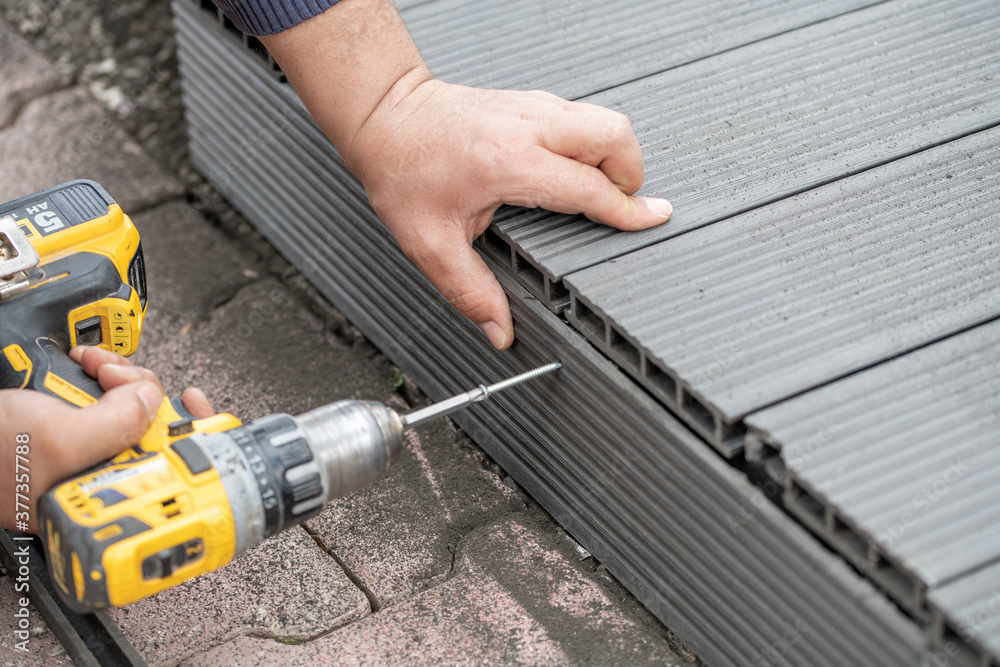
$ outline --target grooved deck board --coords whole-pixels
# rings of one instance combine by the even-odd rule
[[[938,613],[936,632],[938,644],[943,645],[949,642],[957,643],[964,649],[955,664],[976,666],[984,664],[992,666],[1000,663],[1000,563],[994,563],[959,580],[930,592],[929,597],[932,606]]]
[[[961,578],[991,562],[1000,560],[1000,405],[1000,320],[995,320],[747,417],[752,435],[779,452],[791,482],[827,511],[829,518],[817,527],[827,540],[854,558],[864,555],[849,552],[850,544],[862,544],[889,560],[900,574],[912,575],[914,583],[900,602],[912,607],[924,604],[924,591]]]
[[[685,410],[678,397],[685,392],[696,397],[724,423],[738,423],[746,414],[1000,315],[1000,178],[1000,129],[984,131],[573,274],[566,280],[575,301],[571,318],[598,345],[665,401]],[[673,398],[656,385],[653,368],[677,380]],[[599,323],[620,332],[616,348]],[[582,321],[588,311],[596,314],[598,326]]]
[[[750,3],[739,0],[700,0],[608,2],[604,0],[483,0],[436,0],[402,10],[402,16],[434,75],[446,81],[480,87],[526,90],[541,89],[573,100],[704,57],[875,3],[871,0],[822,0],[812,3],[765,0]]]
[[[674,216],[666,225],[641,232],[620,232],[575,216],[505,207],[495,217],[494,230],[551,280],[740,213],[1000,122],[1000,4],[990,0],[895,0],[797,30],[618,87],[585,100],[623,111],[630,117],[646,156],[646,182],[641,193],[668,197],[674,204]]]

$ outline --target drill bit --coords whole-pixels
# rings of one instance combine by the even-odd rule
[[[556,370],[562,367],[561,362],[554,362],[488,386],[484,385],[421,409],[416,410],[400,417],[405,431],[436,418],[447,415],[464,408],[474,403],[484,401],[493,394],[513,386]]]

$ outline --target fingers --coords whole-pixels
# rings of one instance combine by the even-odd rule
[[[154,373],[147,369],[134,366],[122,356],[100,348],[85,346],[77,346],[70,351],[69,356],[81,366],[87,374],[97,379],[102,388],[107,391],[132,382],[151,382],[162,388],[158,379]]]
[[[123,357],[114,353],[100,348],[88,346],[77,346],[70,350],[69,355],[72,360],[81,365],[85,372],[92,377],[97,377],[98,370],[102,365],[111,364],[125,366],[131,366],[130,362]]]
[[[139,382],[153,383],[158,388],[162,396],[163,389],[155,373],[145,368],[134,366],[122,356],[100,348],[85,346],[77,346],[70,351],[69,356],[83,367],[87,373],[98,380],[104,390],[108,391],[127,384]],[[190,413],[198,418],[210,417],[215,414],[204,393],[197,389],[187,389],[181,399]]]
[[[535,151],[534,160],[529,160],[526,166],[534,174],[545,174],[543,178],[526,176],[524,180],[532,184],[532,191],[525,196],[525,200],[507,202],[532,207],[539,207],[562,213],[582,213],[590,219],[623,230],[640,230],[661,224],[670,218],[672,211],[670,203],[662,199],[628,196],[605,176],[601,170],[573,159],[559,156],[540,148]]]
[[[644,177],[644,164],[640,145],[628,119],[625,115],[599,106],[582,103],[564,103],[566,108],[544,116],[541,141],[544,147],[557,154],[600,169],[615,186],[626,194],[633,194],[641,187]]]
[[[111,364],[105,364],[99,368],[97,378],[100,385],[106,391],[134,382],[151,382],[162,390],[159,380],[153,372],[147,369],[130,365],[126,366]]]
[[[562,101],[557,98],[548,100],[549,107],[542,117],[541,143],[552,155],[542,155],[527,176],[544,188],[530,204],[565,213],[583,213],[592,220],[625,230],[643,229],[665,222],[673,212],[667,200],[647,198],[628,198],[641,187],[644,177],[643,153],[626,115],[596,105]],[[530,178],[533,174],[546,174],[541,178]],[[546,98],[538,97],[543,104]]]
[[[194,388],[188,388],[183,393],[181,398],[185,408],[196,418],[201,419],[213,416],[216,413],[205,395],[200,389]]]
[[[462,234],[444,237],[410,255],[418,268],[453,306],[463,315],[480,326],[496,349],[506,349],[514,340],[513,324],[506,294],[491,271]]]
[[[60,450],[58,459],[68,472],[79,470],[109,458],[138,442],[149,428],[163,400],[163,393],[157,384],[150,382],[136,382],[114,388],[106,393],[97,403],[82,409],[66,408],[60,419],[50,421],[52,432],[48,434],[51,442],[56,443]]]

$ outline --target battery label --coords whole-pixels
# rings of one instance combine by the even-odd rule
[[[25,232],[26,236],[31,237],[36,232],[43,237],[63,230],[72,226],[72,222],[63,214],[49,198],[44,198],[29,203],[14,210],[5,212],[10,213]]]

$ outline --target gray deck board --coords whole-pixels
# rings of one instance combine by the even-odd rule
[[[667,3],[660,0],[609,2],[602,0],[433,0],[400,12],[435,76],[450,82],[487,88],[542,89],[569,99],[575,99],[779,33],[873,4],[873,0],[762,0],[750,3],[739,0],[679,0]]]
[[[885,557],[894,571],[873,572],[907,607],[917,610],[925,604],[924,591],[957,580],[1000,557],[1000,326],[998,319],[747,417],[752,436],[779,452],[787,472],[786,505],[852,560],[876,562]]]
[[[493,231],[538,272],[555,282],[581,269],[788,196],[1000,122],[1000,4],[990,0],[946,0],[914,2],[895,0],[771,38],[619,87],[586,99],[625,112],[631,119],[646,155],[646,183],[641,192],[669,198],[674,203],[674,217],[664,226],[641,232],[620,232],[575,216],[508,208],[498,212]]]
[[[932,591],[929,596],[932,605],[938,614],[936,621],[936,636],[938,644],[942,646],[951,643],[959,646],[961,651],[956,657],[955,664],[976,666],[1000,664],[1000,563],[994,563],[957,581]]]
[[[747,414],[1000,314],[1000,248],[1000,129],[993,129],[938,147],[573,274],[566,280],[574,299],[570,319],[594,342],[668,404],[673,405],[699,427],[699,403],[711,413],[705,435],[719,444],[722,433],[715,427],[737,423]]]

